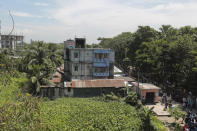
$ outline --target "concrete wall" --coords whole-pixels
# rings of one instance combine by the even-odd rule
[[[74,92],[73,96],[76,97],[91,97],[100,96],[104,94],[111,94],[112,92],[117,95],[122,95],[124,94],[121,89],[122,88],[107,87],[105,88],[76,88],[72,89],[74,90]]]
[[[114,63],[115,61],[115,55],[114,51],[110,51],[109,56],[110,63]]]
[[[71,63],[71,67],[70,70],[72,73],[72,75],[89,76],[92,76],[93,71],[93,67],[91,63],[83,63],[71,62],[73,63],[69,62]],[[75,71],[75,66],[79,67],[78,68],[78,71]]]
[[[65,55],[65,59],[66,58],[64,63],[65,73],[65,80],[70,81],[73,79],[79,79],[83,80],[96,79],[111,78],[112,80],[114,73],[114,52],[112,51],[111,50],[108,57],[110,62],[110,63],[109,67],[105,67],[109,69],[109,76],[107,77],[94,77],[93,73],[95,68],[93,64],[95,56],[94,55],[94,51],[95,49],[77,48],[73,48],[75,49],[69,49],[69,54],[67,58]],[[75,66],[78,66],[78,71],[75,71]],[[76,58],[75,56],[75,52],[76,53],[78,54]],[[67,76],[70,75],[72,76]]]
[[[114,78],[114,63],[110,63],[109,70],[109,78],[112,79]]]
[[[93,50],[91,49],[72,49],[72,51],[71,49],[69,53],[70,55],[69,60],[75,62],[80,62],[78,61],[82,62],[91,63],[93,62]],[[76,53],[78,53],[78,58],[75,58],[74,55]]]
[[[155,89],[151,89],[147,90],[140,90],[140,96],[142,99],[143,95],[146,99],[146,93],[148,93],[151,92],[149,93],[154,92],[155,95],[154,102],[159,102],[159,97],[158,93],[159,95],[159,90]]]

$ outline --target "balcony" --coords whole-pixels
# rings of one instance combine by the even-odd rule
[[[93,76],[99,76],[97,77],[101,76],[105,77],[109,76],[109,72],[103,73],[97,73],[95,72],[94,71]]]
[[[98,59],[94,58],[93,65],[95,67],[109,67],[109,59],[108,58]]]
[[[98,49],[93,51],[95,52],[93,53],[110,53],[110,50],[106,49]]]

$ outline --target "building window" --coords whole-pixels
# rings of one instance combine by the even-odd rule
[[[74,52],[74,58],[78,58],[78,52]]]
[[[78,71],[78,66],[76,64],[74,67],[74,71]]]
[[[99,67],[100,68],[95,68],[95,73],[104,73],[108,72],[108,69],[107,68]]]

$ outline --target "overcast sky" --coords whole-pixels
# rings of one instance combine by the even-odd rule
[[[186,25],[197,26],[197,0],[41,0],[0,0],[0,17],[2,29],[2,33],[7,33],[11,30],[12,22],[8,12],[10,9],[15,21],[15,33],[19,34],[23,34],[25,37],[25,41],[28,42],[32,39],[35,40],[43,40],[47,42],[62,42],[67,39],[77,37],[86,37],[88,44],[96,43],[98,37],[112,37],[123,32],[134,32],[139,25],[148,25],[157,29],[163,24],[169,24],[175,27],[185,26]]]

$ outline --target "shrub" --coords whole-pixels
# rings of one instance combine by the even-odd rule
[[[130,104],[132,106],[136,106],[138,104],[138,100],[137,95],[135,92],[129,92],[127,96],[126,96],[124,101],[128,104]]]
[[[151,122],[150,123],[153,129],[153,131],[169,131],[167,129],[164,125],[157,117],[152,115],[151,118]]]
[[[181,111],[182,110],[178,107],[177,106],[173,107],[173,108],[168,110],[168,111],[172,117],[173,116],[175,119],[175,124],[176,122],[176,121],[180,119],[181,118],[182,118],[187,114],[185,112]]]
[[[113,100],[118,101],[119,99],[120,98],[113,93],[109,94],[107,94],[103,96],[105,101]]]
[[[38,105],[38,99],[33,97],[29,94],[23,95],[24,94],[19,94],[18,93],[16,102],[9,102],[5,101],[0,108],[0,129],[5,130],[18,130],[22,131],[31,130],[35,131],[39,129],[47,129],[46,126],[44,127],[42,123],[40,113],[40,109]]]

